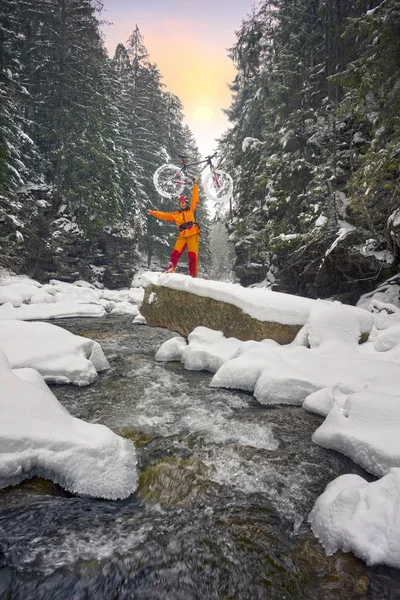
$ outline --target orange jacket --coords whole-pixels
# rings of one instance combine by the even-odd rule
[[[198,184],[195,183],[192,190],[191,202],[190,207],[184,210],[180,209],[176,211],[168,212],[157,211],[153,210],[149,211],[149,214],[161,220],[172,222],[175,222],[178,228],[186,223],[192,223],[194,224],[185,229],[179,231],[179,237],[186,238],[192,235],[200,233],[200,229],[198,225],[195,221],[195,216],[194,212],[197,206],[199,197],[199,191]]]

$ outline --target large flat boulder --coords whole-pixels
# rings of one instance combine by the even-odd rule
[[[186,337],[199,325],[223,332],[225,337],[234,337],[244,341],[270,339],[274,340],[280,344],[290,344],[300,330],[306,323],[312,309],[324,302],[275,292],[265,289],[248,289],[239,285],[191,278],[186,275],[146,273],[142,277],[142,283],[145,288],[144,298],[140,310],[142,315],[146,318],[148,325],[165,327]],[[349,306],[348,310],[354,312],[360,322],[360,337],[367,337],[371,326],[370,312]]]
[[[143,303],[140,310],[142,315],[146,318],[148,325],[165,327],[185,337],[199,325],[223,332],[225,337],[234,337],[244,341],[249,340],[260,341],[267,338],[273,339],[281,344],[288,344],[293,340],[300,329],[301,325],[287,325],[275,322],[263,322],[251,317],[232,304],[207,297],[202,297],[186,291],[182,291],[151,284],[146,288]]]

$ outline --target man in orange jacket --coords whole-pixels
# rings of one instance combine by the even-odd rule
[[[189,275],[193,277],[197,277],[198,265],[198,251],[200,236],[200,230],[195,213],[199,197],[198,176],[196,176],[192,191],[191,202],[189,205],[187,196],[180,196],[179,201],[179,210],[171,212],[164,212],[147,209],[147,214],[151,215],[161,220],[172,222],[176,224],[179,229],[179,233],[174,246],[166,272],[172,273],[176,271],[177,263],[187,246],[188,252],[188,267]]]

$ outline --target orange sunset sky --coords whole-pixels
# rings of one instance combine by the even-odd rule
[[[234,79],[235,73],[234,65],[227,55],[227,49],[236,43],[235,31],[239,28],[242,21],[251,11],[254,4],[252,0],[104,0],[104,7],[100,19],[113,24],[105,23],[102,28],[108,53],[112,56],[118,43],[125,43],[137,24],[142,34],[152,62],[156,63],[163,77],[163,82],[168,90],[176,94],[182,100],[186,122],[194,133],[201,153],[205,155],[213,151],[216,145],[215,139],[219,137],[227,127],[227,121],[221,109],[229,107],[231,95],[227,85]]]

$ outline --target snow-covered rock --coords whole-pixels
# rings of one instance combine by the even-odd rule
[[[95,380],[99,371],[109,368],[109,364],[99,344],[89,339],[75,335],[57,326],[47,323],[16,321],[0,321],[0,348],[7,356],[12,368],[31,367],[40,372],[46,381],[57,383],[73,383],[80,386],[89,384]]]
[[[115,290],[100,289],[93,284],[80,280],[73,283],[69,283],[53,280],[43,285],[27,277],[12,275],[2,271],[0,275],[0,320],[43,320],[73,317],[103,317],[112,311],[114,315],[138,315],[138,308],[135,306],[141,302],[144,292],[143,288]]]
[[[369,483],[359,476],[352,474],[343,475],[328,484],[324,492],[317,500],[309,516],[309,521],[313,531],[329,555],[340,549],[346,552],[351,551],[370,565],[385,564],[400,569],[400,468],[393,468],[380,480]]]
[[[140,309],[150,326],[164,326],[186,337],[198,326],[204,326],[211,329],[223,331],[225,337],[234,337],[240,340],[259,340],[270,338],[284,345],[293,341],[301,328],[305,326],[313,312],[338,313],[346,314],[354,323],[357,328],[357,341],[366,339],[373,326],[373,316],[367,311],[354,307],[326,301],[319,301],[275,292],[265,288],[250,289],[237,285],[224,282],[211,281],[177,274],[164,274],[149,272],[142,275],[142,282],[146,288],[143,302]]]
[[[51,480],[73,493],[110,499],[125,498],[135,491],[137,484],[136,459],[135,450],[131,441],[121,438],[102,425],[88,423],[72,417],[60,404],[48,388],[39,374],[31,369],[19,369],[13,372],[5,355],[0,349],[0,413],[0,489],[10,485],[14,485],[31,476],[40,476]]]
[[[147,322],[144,316],[143,316],[139,313],[134,319],[132,322],[133,324],[140,325],[146,325],[147,323]]]
[[[187,345],[185,339],[179,336],[170,339],[163,343],[158,350],[155,356],[155,360],[161,362],[176,361],[180,361],[183,353]]]
[[[128,301],[123,301],[116,304],[111,310],[110,314],[114,316],[122,316],[129,315],[134,317],[138,315],[139,311],[137,306]]]
[[[400,413],[400,373],[396,378],[384,379],[371,384],[366,389],[349,394],[344,402],[335,403],[322,424],[313,434],[313,441],[324,447],[336,450],[348,456],[371,473],[380,476],[385,475],[391,468],[400,466],[400,437],[399,433]]]

